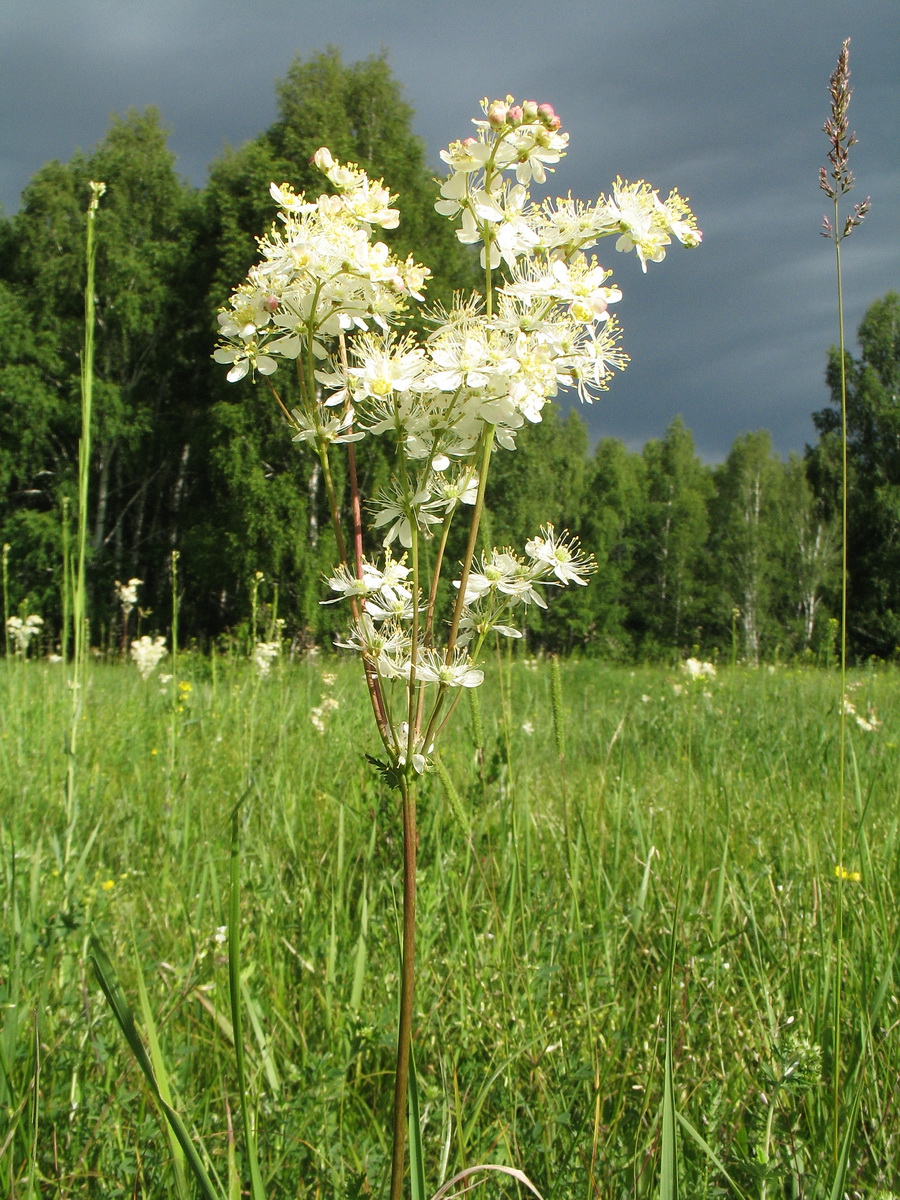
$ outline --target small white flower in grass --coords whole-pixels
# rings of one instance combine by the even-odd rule
[[[329,696],[323,696],[319,705],[312,708],[310,714],[311,722],[319,734],[324,734],[326,727],[326,718],[340,706],[339,702],[336,698]]]
[[[269,675],[273,661],[279,655],[281,647],[279,642],[270,642],[260,641],[255,644],[253,659],[257,673],[260,678],[265,678]]]
[[[866,732],[875,732],[881,725],[881,721],[878,719],[873,710],[870,709],[867,717],[863,717],[858,713],[856,717],[856,721],[859,728]]]
[[[131,611],[136,604],[138,588],[143,584],[143,580],[136,578],[130,578],[126,584],[115,581],[115,590],[118,601],[123,611],[123,615],[126,620]]]
[[[532,721],[528,720],[522,724],[521,729],[524,733],[530,736],[534,734],[535,730],[535,726]]]
[[[716,674],[715,666],[709,662],[701,661],[695,658],[691,657],[682,664],[682,668],[691,680],[696,680],[706,678],[714,678]]]
[[[167,654],[165,636],[151,637],[145,634],[142,637],[132,642],[130,648],[131,657],[135,662],[141,675],[142,679],[146,680],[151,676],[161,660]]]
[[[857,711],[855,704],[845,695],[843,703],[843,710],[846,715],[854,718],[859,728],[865,732],[874,732],[881,726],[881,722],[877,717],[875,710],[869,707],[866,718]]]
[[[7,629],[10,636],[15,641],[16,654],[21,657],[26,657],[31,640],[43,627],[43,618],[36,614],[29,614],[24,620],[17,616],[10,616],[7,620]]]

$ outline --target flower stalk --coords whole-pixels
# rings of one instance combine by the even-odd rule
[[[611,308],[623,295],[589,250],[609,236],[619,251],[635,251],[643,268],[662,260],[673,241],[696,247],[702,238],[689,207],[675,191],[664,200],[647,184],[621,181],[591,205],[567,199],[532,203],[530,186],[543,184],[567,152],[568,137],[551,105],[508,98],[482,103],[473,136],[452,143],[440,156],[449,169],[434,208],[454,223],[459,242],[480,247],[484,291],[431,313],[432,334],[418,340],[404,323],[411,306],[421,304],[430,271],[411,257],[399,260],[375,234],[398,225],[397,198],[353,163],[339,163],[324,146],[312,158],[333,189],[313,199],[295,192],[288,183],[270,185],[279,218],[260,242],[260,259],[219,314],[220,340],[214,355],[232,382],[263,376],[298,443],[316,452],[325,484],[339,560],[327,582],[332,602],[349,602],[349,632],[335,644],[360,656],[384,756],[373,761],[385,783],[399,793],[404,845],[401,991],[394,1098],[391,1198],[402,1197],[415,972],[416,788],[420,775],[435,768],[435,746],[464,691],[472,692],[484,679],[479,656],[490,635],[518,640],[529,606],[547,607],[547,589],[586,584],[597,566],[575,539],[547,524],[523,548],[477,550],[492,454],[515,449],[517,435],[565,388],[587,403],[602,395],[627,360]],[[381,437],[394,465],[389,484],[365,504],[358,487],[356,442]],[[445,552],[455,522],[467,525],[464,556],[456,573]],[[347,454],[348,498],[338,493],[331,458],[340,447]],[[279,395],[270,378],[286,362],[295,374]],[[439,581],[449,569],[452,601],[441,607]],[[343,531],[349,507],[350,537]],[[424,550],[437,537],[434,555]]]
[[[829,140],[828,167],[821,166],[819,176],[820,187],[832,202],[833,219],[824,216],[820,233],[834,243],[838,310],[841,428],[841,617],[840,625],[839,788],[837,851],[835,982],[833,1004],[833,1130],[832,1149],[836,1165],[840,1154],[841,1036],[844,882],[847,876],[844,866],[844,848],[847,772],[847,636],[848,614],[848,442],[846,364],[841,253],[841,244],[865,218],[871,207],[870,197],[854,205],[852,212],[841,223],[840,200],[854,187],[855,179],[849,168],[849,150],[858,140],[850,130],[848,116],[850,97],[849,38],[846,38],[829,82],[830,112],[823,129]]]
[[[71,694],[71,718],[66,748],[67,764],[65,799],[66,833],[64,855],[64,869],[68,867],[77,812],[76,778],[77,740],[83,701],[88,637],[86,598],[86,572],[89,482],[91,449],[96,295],[94,285],[96,257],[95,222],[100,200],[106,190],[105,183],[91,181],[86,233],[86,277],[84,295],[84,340],[80,379],[81,409],[81,433],[78,450],[78,477],[76,559],[72,601],[73,627],[73,674],[70,680]]]

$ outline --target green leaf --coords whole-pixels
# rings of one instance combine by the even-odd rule
[[[91,962],[96,976],[116,1019],[168,1122],[185,1156],[187,1162],[206,1200],[223,1200],[210,1179],[198,1152],[179,1114],[163,1099],[150,1059],[137,1031],[132,1011],[120,987],[113,966],[96,938],[91,941]]]
[[[410,1052],[408,1083],[410,1177],[410,1200],[428,1200],[425,1188],[424,1159],[421,1131],[421,1120],[420,1116],[414,1051],[411,1046]]]
[[[247,1095],[242,1023],[240,966],[240,846],[239,813],[247,794],[246,791],[232,811],[229,903],[228,926],[228,956],[231,1011],[239,1095],[243,1128],[251,1181],[251,1194],[254,1200],[266,1200],[259,1167],[255,1137],[252,1125]]]

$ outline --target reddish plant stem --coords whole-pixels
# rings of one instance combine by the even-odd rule
[[[404,859],[403,891],[401,992],[394,1097],[392,1166],[390,1200],[402,1200],[406,1142],[406,1112],[412,1031],[415,967],[416,866],[417,854],[416,805],[414,788],[406,774],[401,777]]]

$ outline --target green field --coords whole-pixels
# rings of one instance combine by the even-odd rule
[[[669,954],[675,930],[672,1041],[682,1195],[829,1196],[843,1135],[852,1132],[845,1192],[865,1196],[900,1191],[898,908],[900,900],[900,676],[886,667],[851,674],[856,712],[881,721],[869,732],[850,719],[842,882],[838,880],[840,682],[837,673],[785,668],[721,669],[715,679],[691,683],[681,671],[563,663],[563,719],[554,726],[549,664],[515,660],[489,673],[476,714],[463,702],[442,753],[458,799],[432,774],[420,792],[419,954],[414,1037],[428,1194],[463,1166],[486,1161],[522,1167],[547,1200],[659,1194]],[[397,911],[402,858],[396,802],[363,758],[379,749],[358,671],[331,657],[277,665],[263,681],[242,661],[180,657],[179,680],[143,682],[132,665],[94,663],[87,674],[72,803],[65,802],[70,695],[60,664],[1,662],[0,1196],[177,1196],[176,1179],[155,1104],[88,962],[92,932],[113,960],[144,1036],[156,1034],[172,1094],[224,1195],[247,1175],[234,1066],[226,939],[232,811],[240,798],[243,1033],[266,1193],[271,1197],[385,1195],[390,1167],[390,1120],[398,977]],[[843,898],[840,1072],[833,1061],[839,899]],[[487,1194],[515,1195],[515,1185],[497,1176]]]

